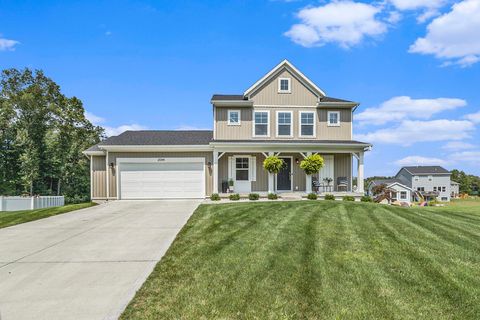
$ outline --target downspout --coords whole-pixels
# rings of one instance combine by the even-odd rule
[[[108,161],[108,157],[109,153],[107,149],[106,154],[106,198],[108,202],[110,196],[109,179],[109,174],[110,174]]]

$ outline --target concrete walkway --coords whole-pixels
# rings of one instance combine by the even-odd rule
[[[82,319],[116,319],[121,313],[156,264],[164,254],[180,230],[201,201],[191,200],[170,201],[119,201],[15,226],[0,230],[0,320],[45,319],[53,320]]]

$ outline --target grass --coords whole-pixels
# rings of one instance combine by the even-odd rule
[[[365,203],[325,201],[303,201],[299,202],[266,202],[200,206],[177,237],[173,244],[124,312],[121,319],[480,319],[480,207],[464,206],[425,208],[404,208]]]
[[[95,205],[95,203],[89,202],[87,203],[75,204],[67,205],[59,207],[55,207],[42,209],[30,210],[15,211],[7,212],[0,212],[0,228],[3,228],[23,223],[45,218],[52,216],[69,212],[76,210],[85,208],[90,207]]]

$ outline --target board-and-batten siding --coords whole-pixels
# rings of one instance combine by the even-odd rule
[[[218,179],[219,191],[221,192],[222,181],[228,181],[228,157],[235,155],[245,155],[256,156],[256,181],[252,181],[252,192],[264,192],[268,191],[268,173],[263,168],[263,162],[265,158],[262,153],[225,153],[219,161],[219,172]],[[352,168],[352,158],[351,154],[334,154],[334,185],[336,190],[338,177],[347,177],[350,183]],[[300,153],[282,153],[279,157],[292,157],[292,162],[293,184],[292,182],[293,191],[306,191],[306,176],[304,172],[296,162],[295,159],[299,159],[299,163],[303,158]]]
[[[287,70],[283,70],[283,71],[259,88],[252,94],[250,99],[254,101],[254,105],[284,105],[307,106],[315,106],[318,100],[317,96],[299,81]],[[278,93],[278,78],[291,78],[291,93]]]
[[[93,199],[106,198],[106,172],[105,168],[106,168],[105,156],[92,156],[91,160],[92,162],[92,193],[93,191],[92,197]]]
[[[117,170],[116,159],[119,158],[180,158],[201,157],[205,158],[205,171],[206,177],[205,186],[206,194],[210,195],[213,189],[212,170],[208,168],[208,162],[212,162],[213,156],[211,152],[110,152],[108,155],[108,163],[115,163],[113,168],[108,168],[109,174],[109,198],[117,198],[116,188],[117,190],[116,177]],[[98,199],[105,198],[107,194],[106,187],[105,169],[106,163],[105,156],[94,157],[93,168],[93,198]]]
[[[299,108],[290,108],[258,107],[252,108],[218,107],[216,110],[216,139],[223,140],[290,140],[300,139],[335,140],[352,140],[352,113],[350,109],[339,109]],[[269,110],[270,114],[270,132],[269,137],[253,137],[253,114],[254,110]],[[299,126],[300,112],[305,111],[315,111],[315,137],[300,137],[299,132]],[[277,137],[277,111],[292,111],[292,133],[293,137]],[[228,125],[228,110],[241,110],[241,120],[240,125]],[[327,117],[328,111],[340,111],[340,126],[327,126]]]

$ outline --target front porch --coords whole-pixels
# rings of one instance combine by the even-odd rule
[[[226,194],[233,188],[233,193],[246,194],[254,192],[261,195],[271,193],[281,194],[286,193],[293,193],[304,195],[313,192],[318,193],[320,198],[326,194],[333,194],[341,198],[346,195],[360,196],[364,194],[363,177],[363,167],[364,147],[358,148],[333,148],[337,150],[310,146],[295,150],[278,147],[274,150],[269,148],[265,151],[254,148],[241,148],[237,146],[232,151],[233,145],[228,148],[215,148],[213,154],[213,162],[212,166],[214,183],[213,188],[213,193]],[[320,154],[325,160],[324,166],[318,174],[312,175],[306,175],[300,167],[300,162],[306,157],[315,153]],[[285,168],[277,174],[269,174],[263,167],[263,162],[265,158],[272,155],[276,155],[285,161]],[[357,179],[354,179],[354,159],[357,163]]]

